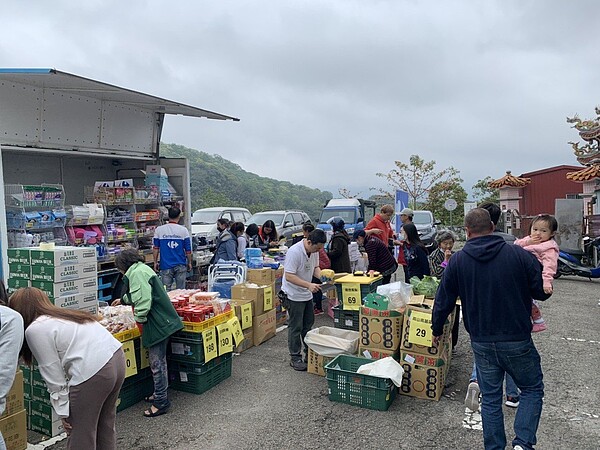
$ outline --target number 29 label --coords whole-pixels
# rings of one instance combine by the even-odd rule
[[[410,317],[410,324],[408,340],[410,343],[431,347],[432,343],[431,314],[417,311],[412,311]]]

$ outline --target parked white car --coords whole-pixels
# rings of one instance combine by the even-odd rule
[[[196,210],[192,216],[191,227],[192,235],[198,239],[205,238],[207,244],[215,242],[218,235],[218,231],[216,225],[217,220],[222,218],[230,221],[246,223],[250,219],[251,215],[248,209],[236,207],[212,207]]]

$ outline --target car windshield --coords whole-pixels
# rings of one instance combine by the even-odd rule
[[[333,209],[326,209],[322,211],[319,221],[320,224],[325,224],[329,219],[333,217],[338,216],[342,218],[346,224],[351,224],[356,223],[355,209],[349,209],[345,210],[339,209],[331,210]]]
[[[219,217],[222,211],[195,211],[192,217],[192,224],[196,225],[215,224]]]
[[[267,213],[257,213],[250,217],[246,224],[251,224],[253,223],[261,226],[268,220],[272,220],[276,226],[281,226],[285,214]]]
[[[430,225],[432,224],[432,220],[430,214],[427,212],[414,212],[413,221],[414,224],[423,225]]]

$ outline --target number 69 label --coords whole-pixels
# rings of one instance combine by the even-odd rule
[[[417,311],[412,311],[410,317],[410,323],[408,341],[414,344],[432,347],[431,314]]]
[[[354,283],[342,283],[342,294],[343,310],[359,310],[361,305],[361,297],[360,284]]]

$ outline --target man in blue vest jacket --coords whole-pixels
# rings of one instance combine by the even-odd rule
[[[504,375],[510,374],[521,391],[521,401],[515,417],[514,427],[516,436],[512,443],[514,449],[533,449],[542,409],[544,389],[540,357],[531,338],[532,323],[530,318],[532,298],[544,300],[551,296],[544,293],[541,274],[541,266],[534,256],[518,246],[507,244],[502,237],[493,234],[494,226],[486,209],[475,208],[464,217],[468,240],[463,250],[452,256],[445,270],[436,298],[432,315],[432,331],[434,338],[434,346],[438,344],[447,317],[454,310],[456,299],[460,296],[464,313],[465,328],[469,332],[478,372],[478,380],[482,396],[482,412],[484,443],[486,450],[505,450],[506,440],[502,408]]]

